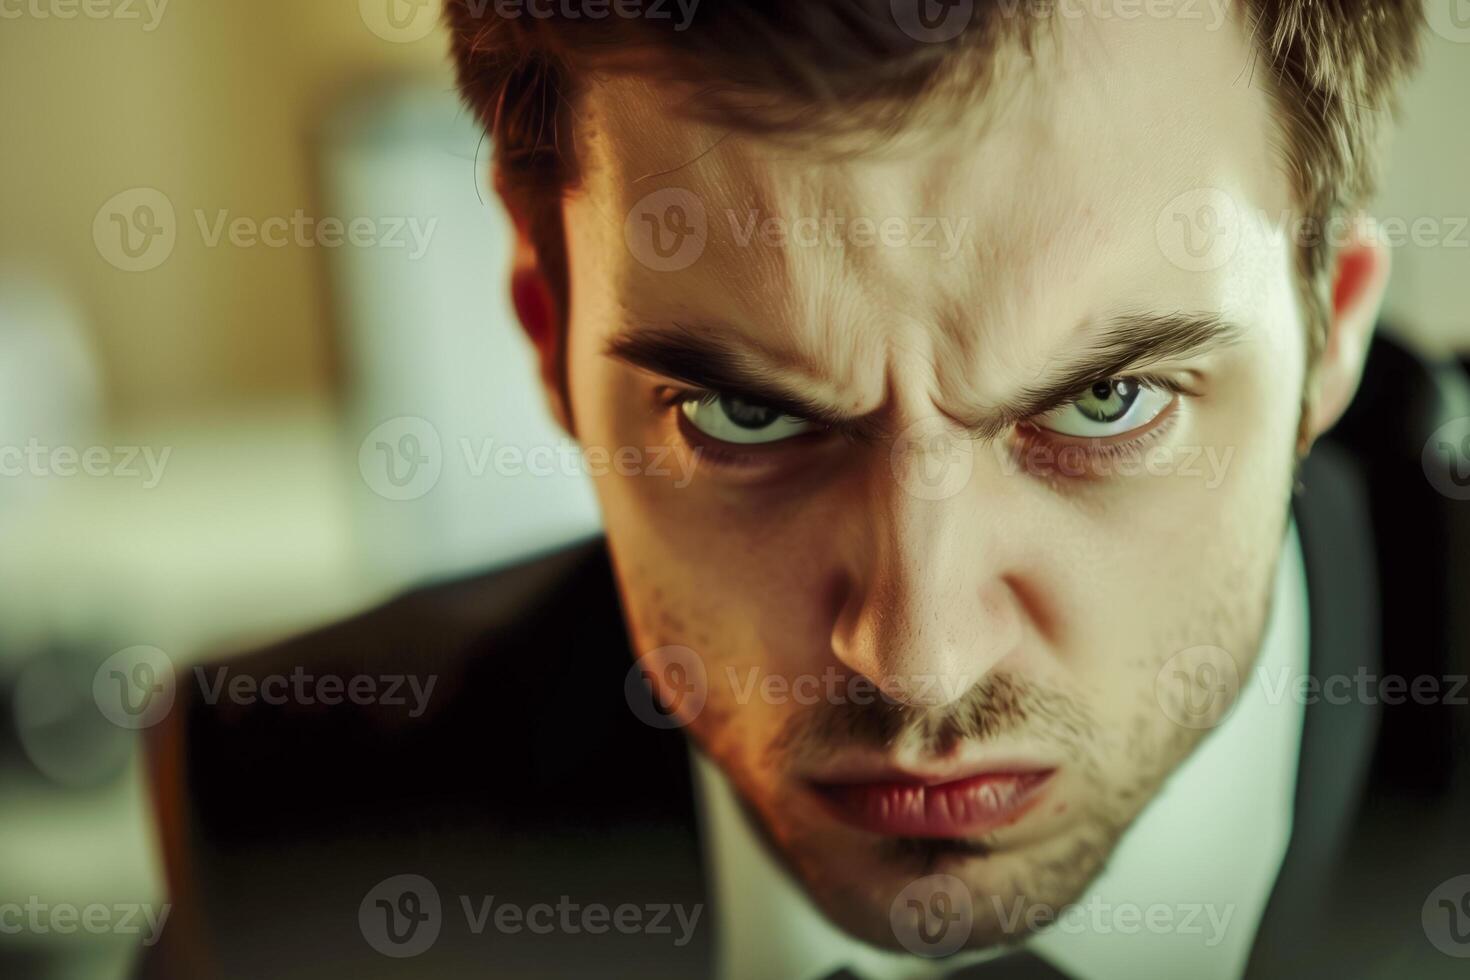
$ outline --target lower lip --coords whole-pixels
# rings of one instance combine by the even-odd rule
[[[976,836],[1016,822],[1038,802],[1054,771],[988,773],[930,786],[912,781],[824,784],[816,786],[817,793],[835,817],[862,829],[887,836],[950,838]]]

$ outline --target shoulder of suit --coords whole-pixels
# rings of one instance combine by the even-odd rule
[[[1357,485],[1369,529],[1383,675],[1434,686],[1439,693],[1426,704],[1412,698],[1397,704],[1382,703],[1374,781],[1370,792],[1433,799],[1451,792],[1456,781],[1469,778],[1467,687],[1459,682],[1470,670],[1470,515],[1464,486],[1470,411],[1470,380],[1460,362],[1428,355],[1382,334],[1373,344],[1357,398],[1327,439],[1328,449],[1348,464],[1343,478]]]
[[[614,752],[641,744],[653,731],[637,722],[621,693],[631,661],[608,555],[600,539],[490,573],[419,588],[369,611],[260,650],[211,660],[180,671],[171,717],[150,738],[160,789],[207,837],[265,839],[273,834],[308,835],[390,824],[405,817],[454,820],[473,812],[510,821],[534,819],[534,790],[595,762],[599,751]],[[496,806],[504,787],[515,787],[517,806]]]
[[[625,644],[608,556],[601,538],[486,573],[421,586],[366,611],[263,648],[206,660],[180,679],[181,701],[186,710],[214,709],[190,719],[221,725],[242,723],[266,706],[286,708],[272,715],[311,716],[332,705],[300,697],[298,675],[316,679],[391,676],[420,679],[462,680],[466,671],[490,662],[499,670],[515,670],[516,655],[534,647],[541,661],[595,632],[604,647]],[[290,680],[291,696],[282,704],[230,696],[230,682],[243,690],[275,677]],[[345,708],[365,707],[388,723],[396,705],[365,698],[344,698]],[[446,698],[431,706],[426,713],[442,710],[451,702]],[[337,720],[352,710],[330,713]]]
[[[147,976],[315,976],[323,962],[363,975],[470,975],[485,964],[567,962],[566,976],[589,974],[612,955],[639,962],[665,937],[494,935],[448,925],[430,953],[412,960],[386,960],[365,941],[358,920],[365,895],[410,873],[441,897],[447,912],[464,900],[554,904],[565,896],[616,907],[636,899],[701,903],[703,886],[684,733],[650,727],[629,708],[624,685],[633,668],[608,555],[600,540],[491,573],[421,588],[370,611],[256,652],[213,660],[179,678],[174,709],[149,733],[151,777],[174,915],[167,944],[151,959]],[[678,953],[697,962],[706,947],[692,942]],[[335,678],[333,703],[323,703],[321,679]],[[666,975],[698,975],[697,963]],[[372,697],[352,699],[353,683]]]

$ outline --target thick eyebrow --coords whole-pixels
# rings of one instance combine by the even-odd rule
[[[772,368],[780,360],[759,349],[745,350],[726,330],[676,323],[666,327],[640,327],[618,334],[606,344],[604,354],[631,365],[700,389],[705,389],[767,406],[790,416],[834,426],[851,425],[855,417],[797,391]]]
[[[1126,375],[1162,361],[1195,357],[1238,341],[1245,331],[1215,314],[1126,314],[1107,320],[1101,328],[1080,328],[1076,350],[1052,362],[1053,377],[1026,384],[1007,404],[956,420],[976,438],[993,438],[1013,426],[1073,400],[1093,382]],[[668,326],[631,328],[615,336],[606,345],[604,354],[634,366],[702,390],[709,390],[765,405],[791,416],[855,431],[864,428],[863,420],[801,393],[779,376],[779,361],[757,347],[748,349],[731,330],[677,323]]]
[[[1007,405],[970,419],[957,419],[978,438],[992,438],[1014,425],[1039,416],[1070,401],[1095,382],[1139,372],[1159,362],[1194,358],[1241,341],[1246,331],[1240,326],[1214,313],[1130,313],[1111,318],[1099,329],[1085,326],[1076,331],[1079,342],[1074,350],[1053,362],[1052,377],[1023,386]]]

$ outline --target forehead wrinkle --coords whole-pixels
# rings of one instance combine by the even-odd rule
[[[707,316],[727,318],[751,347],[801,373],[806,388],[818,387],[833,404],[849,410],[870,400],[857,392],[865,354],[880,323],[841,251],[802,247],[770,247],[756,240],[741,245],[722,211],[712,225],[705,259],[689,272],[715,281],[709,290],[700,289]],[[744,209],[736,213],[736,220],[748,220]],[[773,213],[765,207],[757,207],[760,216]],[[757,201],[769,199],[757,191]]]
[[[877,217],[888,207],[872,189],[869,163],[838,160],[819,173],[804,165],[789,169],[761,166],[766,154],[785,152],[763,146],[735,148],[727,154],[718,149],[696,166],[707,168],[714,188],[739,188],[738,205],[720,206],[712,219],[707,253],[743,322],[762,334],[782,337],[781,350],[810,376],[824,378],[841,396],[836,405],[851,413],[866,412],[881,400],[886,327],[912,306],[915,285],[900,256],[876,247],[814,247],[793,242],[768,245],[761,238],[760,221],[778,217],[790,233],[797,218],[823,219],[829,211],[838,218]]]
[[[691,293],[715,276],[738,297],[750,326],[764,337],[783,330],[835,376],[870,349],[882,362],[899,346],[918,344],[895,326],[915,322],[932,330],[933,385],[942,401],[963,405],[992,403],[1041,374],[1062,332],[1116,294],[1163,301],[1172,306],[1208,307],[1210,283],[1178,274],[1159,261],[1152,218],[1173,195],[1204,180],[1232,185],[1233,174],[1218,174],[1208,158],[1226,86],[1239,88],[1239,68],[1222,62],[1222,52],[1210,48],[1170,75],[1151,45],[1127,54],[1099,86],[1099,31],[1114,35],[1133,28],[1115,24],[1074,26],[1061,32],[1074,61],[1056,57],[1044,84],[1032,85],[1028,94],[1043,101],[1026,106],[983,100],[1013,110],[993,114],[984,133],[962,151],[946,151],[944,169],[929,159],[900,186],[921,213],[973,217],[950,263],[930,263],[884,281],[876,264],[882,250],[848,250],[835,265],[811,262],[810,249],[737,248],[725,256],[729,225],[722,212],[712,216],[712,244],[701,264],[713,264]],[[771,152],[750,140],[739,151],[727,140],[680,173],[700,176],[700,189],[740,189],[770,214],[784,206],[820,213],[822,203],[849,190],[837,176],[859,172],[823,161],[820,172],[832,182],[814,187],[795,178],[789,149]],[[669,142],[651,138],[649,122],[632,112],[619,151],[647,156],[698,157],[692,127],[685,127]],[[1110,104],[1130,98],[1145,108],[1118,119]],[[1235,102],[1259,101],[1259,94],[1235,92]],[[643,283],[671,281],[642,273]],[[629,201],[653,189],[649,181]]]
[[[1076,321],[1078,310],[1058,306],[1064,292],[1056,284],[1083,285],[1099,271],[1088,266],[1107,239],[1107,227],[1066,161],[1074,160],[1059,111],[1059,88],[1027,74],[1030,83],[1016,89],[1018,97],[1002,113],[934,157],[917,184],[926,213],[967,222],[953,257],[925,267],[924,301],[933,339],[936,399],[946,404],[998,403],[1000,394],[1041,371],[1049,344],[1066,325]]]
[[[795,300],[802,310],[795,329],[802,335],[810,358],[828,365],[829,376],[849,401],[843,408],[856,414],[868,412],[883,399],[883,371],[885,336],[890,328],[883,311],[875,305],[850,261],[842,261],[843,251],[804,249],[812,255],[802,259],[812,270],[808,278],[798,277],[792,281],[802,284]]]
[[[963,272],[935,282],[933,334],[936,369],[936,401],[964,415],[974,407],[996,408],[1013,391],[1042,375],[1056,345],[1065,339],[1067,330],[1080,313],[1062,299],[1083,297],[1090,274],[1087,261],[1106,234],[1085,205],[1073,205],[1059,178],[1043,202],[1008,202],[987,225],[1005,230],[1005,240],[978,232],[954,262]],[[1084,288],[1064,290],[1053,288],[1057,282]]]
[[[1177,189],[1199,183],[1199,149],[1205,145],[1197,99],[1164,100],[1172,114],[1164,124],[1152,113],[1135,114],[1126,141],[1167,146],[1168,127],[1194,135],[1182,160],[1159,159],[1167,168],[1155,176],[1168,191],[1140,195],[1137,171],[1105,166],[1068,170],[1065,162],[1080,159],[1078,148],[1091,146],[1106,159],[1114,146],[1105,127],[1107,98],[1118,96],[1099,89],[1096,70],[1096,58],[1108,56],[1090,24],[1065,43],[1080,58],[1045,84],[1028,87],[1036,109],[1011,115],[983,135],[974,154],[955,160],[958,178],[985,193],[974,207],[975,222],[954,264],[967,272],[935,282],[936,336],[940,398],[948,403],[996,403],[1003,391],[1043,374],[1052,347],[1065,342],[1063,332],[1085,315],[1101,283],[1117,280],[1120,270],[1099,259],[1112,249],[1127,248],[1130,232],[1140,231],[1140,216],[1150,218]],[[1141,230],[1152,247],[1151,220]],[[1209,92],[1228,78],[1210,78]],[[1133,76],[1153,68],[1132,67]],[[1004,240],[988,232],[1003,230]]]
[[[993,169],[982,139],[1002,120],[1006,131],[1019,121],[1031,144],[1045,144],[1046,129],[1012,100],[983,100],[999,112],[972,113],[962,131],[940,134],[941,150],[916,174],[910,164],[924,155],[903,152],[821,161],[822,167],[804,166],[805,153],[747,138],[694,140],[694,133],[715,131],[697,125],[661,126],[670,139],[650,138],[648,114],[631,111],[636,98],[610,100],[603,132],[616,138],[619,153],[607,152],[607,164],[623,179],[610,181],[627,189],[625,206],[659,186],[686,186],[701,196],[709,210],[705,256],[686,274],[718,275],[718,286],[744,315],[737,318],[765,335],[785,335],[782,352],[810,378],[826,377],[838,388],[855,391],[861,373],[872,377],[876,396],[881,399],[889,350],[919,346],[915,338],[894,335],[898,325],[935,319],[935,279],[947,271],[914,249],[765,246],[758,229],[738,225],[751,217],[822,218],[829,209],[845,219],[928,216],[958,220],[965,190],[994,185],[986,181],[955,180],[967,165],[976,170]],[[964,252],[945,263],[969,282],[1017,281],[1018,276],[1003,264],[1008,251],[981,241],[971,233],[959,243]],[[931,371],[958,360],[968,378],[975,351],[967,351],[959,358],[943,356]],[[653,171],[675,159],[688,161],[647,181],[638,181],[637,170]],[[1012,203],[1007,210],[1033,221],[1037,217]],[[924,341],[925,362],[934,361],[935,343]],[[999,152],[994,157],[1025,160],[1027,155]],[[739,236],[754,231],[757,237],[744,243]],[[989,276],[973,271],[988,267],[996,272]],[[1008,231],[1013,240],[1021,231],[1013,225]],[[995,342],[985,344],[994,360]],[[995,218],[998,227],[1014,217]],[[1017,318],[992,316],[996,323]]]

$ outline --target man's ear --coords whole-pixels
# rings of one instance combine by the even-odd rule
[[[1304,435],[1310,443],[1333,426],[1346,410],[1357,390],[1389,277],[1390,255],[1371,218],[1360,212],[1350,223],[1346,240],[1337,248],[1332,281],[1330,317],[1324,346],[1315,372]]]
[[[534,245],[524,205],[508,198],[502,189],[497,187],[514,227],[515,238],[510,279],[510,295],[517,318],[536,351],[541,386],[549,408],[559,427],[571,434],[570,414],[566,405],[561,366],[564,355],[563,312]]]

